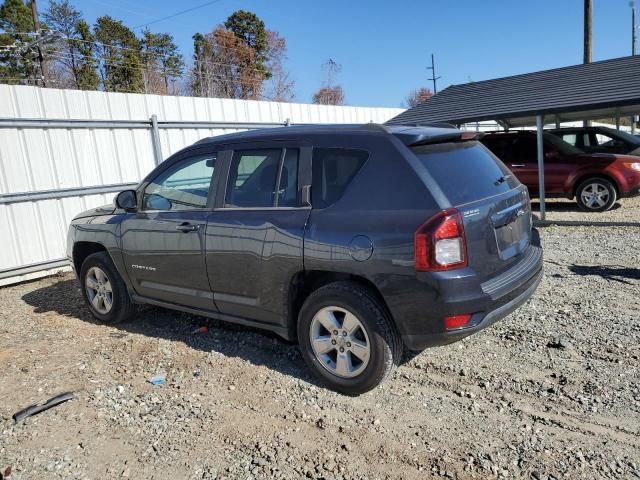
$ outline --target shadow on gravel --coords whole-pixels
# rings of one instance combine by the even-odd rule
[[[585,276],[599,276],[607,280],[628,284],[634,284],[628,280],[640,280],[640,269],[636,268],[616,266],[592,266],[572,265],[568,267],[570,271],[578,275]]]
[[[184,343],[191,348],[207,352],[217,352],[228,357],[238,357],[257,365],[263,365],[278,372],[295,377],[318,386],[321,386],[307,369],[296,345],[288,342],[271,332],[237,325],[175,311],[149,306],[139,306],[135,320],[114,325],[113,328],[128,333],[132,333]],[[64,280],[57,283],[26,293],[22,298],[26,303],[34,307],[36,313],[56,312],[61,315],[78,319],[90,323],[99,324],[90,313],[84,302],[76,280]],[[204,324],[210,329],[207,333],[192,333]]]
[[[574,201],[570,202],[562,201],[564,202],[555,202],[552,200],[546,200],[545,203],[545,207],[547,212],[570,212],[581,213],[589,215],[591,213],[581,210],[578,206]],[[531,204],[532,211],[535,213],[539,213],[540,209],[540,205],[539,201],[532,201]],[[609,211],[617,210],[623,206],[618,202],[616,202]]]

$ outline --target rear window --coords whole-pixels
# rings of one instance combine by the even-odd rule
[[[467,142],[445,143],[413,147],[411,149],[436,182],[453,205],[460,205],[506,192],[520,184],[506,166],[477,141]]]
[[[363,150],[336,148],[314,148],[312,162],[312,202],[313,208],[321,209],[329,206],[339,200],[349,184],[368,158],[368,152]]]

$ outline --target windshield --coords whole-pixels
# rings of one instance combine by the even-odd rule
[[[570,155],[577,155],[585,153],[554,135],[555,134],[545,133],[544,136],[545,142],[553,146],[559,150],[561,154]]]

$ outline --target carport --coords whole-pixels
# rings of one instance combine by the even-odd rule
[[[423,103],[407,110],[385,123],[399,125],[420,125],[444,122],[459,125],[474,122],[491,120],[497,122],[505,128],[537,126],[537,156],[540,191],[540,221],[546,219],[544,177],[543,126],[546,118],[557,125],[567,121],[615,118],[618,126],[620,117],[635,115],[640,111],[640,56],[631,56],[513,76],[450,86]]]

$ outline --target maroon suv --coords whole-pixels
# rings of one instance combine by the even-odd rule
[[[570,145],[552,134],[544,133],[545,181],[545,196],[574,199],[583,210],[596,212],[605,211],[611,208],[618,198],[640,195],[640,157],[627,155],[601,154],[587,154]],[[507,165],[521,182],[527,186],[532,196],[537,196],[539,191],[536,133],[529,131],[490,132],[480,140]]]

